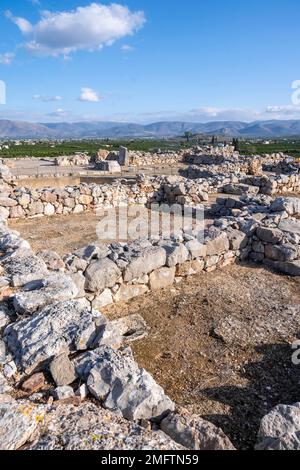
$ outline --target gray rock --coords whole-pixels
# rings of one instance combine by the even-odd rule
[[[121,276],[121,272],[117,265],[114,262],[107,258],[97,261],[92,263],[87,269],[85,273],[86,281],[85,287],[87,291],[92,292],[101,292],[106,288],[113,287],[117,282]]]
[[[202,419],[196,415],[191,415],[183,416],[171,413],[164,419],[162,421],[160,425],[161,429],[176,442],[189,449],[196,450],[210,451],[223,450],[236,450],[229,439],[220,428],[218,428],[211,423]]]
[[[109,254],[109,250],[107,245],[100,243],[97,244],[89,245],[79,250],[78,250],[74,253],[77,257],[82,258],[88,262],[89,262],[93,259],[101,259],[106,258]]]
[[[150,290],[157,290],[168,287],[172,285],[173,285],[175,278],[175,274],[176,270],[175,265],[174,267],[168,268],[169,267],[164,267],[154,271],[150,274],[149,281]]]
[[[72,387],[68,386],[58,386],[53,392],[53,394],[56,399],[57,400],[61,400],[69,398],[73,398],[75,395],[73,390]]]
[[[261,422],[257,441],[256,450],[300,450],[300,403],[296,403],[295,405],[279,405],[263,418]]]
[[[12,207],[17,205],[19,203],[16,200],[8,197],[5,197],[1,196],[0,199],[0,206],[5,207]]]
[[[95,338],[95,325],[93,313],[86,305],[84,301],[67,301],[63,302],[58,302],[44,308],[42,311],[32,318],[23,320],[8,326],[5,331],[5,339],[9,347],[22,369],[30,371],[43,363],[64,352],[69,352],[82,351],[88,348]]]
[[[67,270],[73,273],[75,273],[78,271],[83,271],[87,268],[88,264],[87,260],[80,258],[77,256],[73,254],[68,254],[70,255],[66,255],[63,259]]]
[[[95,298],[92,302],[92,307],[95,309],[100,309],[104,307],[113,303],[113,299],[111,290],[107,288],[102,293],[95,297]]]
[[[0,450],[17,450],[33,438],[38,429],[42,424],[46,408],[43,406],[33,406],[30,402],[21,401],[13,403],[8,403],[0,404]]]
[[[3,252],[16,250],[20,248],[26,250],[26,249],[30,249],[30,244],[19,236],[19,234],[12,231],[10,231],[0,238],[0,248]]]
[[[126,302],[132,299],[133,298],[143,295],[149,291],[149,288],[145,285],[130,285],[122,284],[114,296],[114,301],[117,302]]]
[[[200,258],[205,258],[207,253],[207,246],[202,243],[201,243],[197,240],[189,240],[185,245],[188,250],[189,250],[191,258],[194,259]]]
[[[76,380],[75,371],[74,365],[71,362],[67,354],[63,353],[56,357],[51,361],[50,368],[51,375],[57,386],[62,386],[69,385]]]
[[[151,247],[140,251],[131,261],[125,270],[124,279],[125,283],[141,277],[145,274],[148,274],[156,269],[158,269],[166,264],[166,252],[164,248],[160,247]]]
[[[214,256],[219,255],[229,250],[229,241],[226,233],[221,233],[216,236],[212,238],[207,239],[205,243],[206,243],[207,249],[207,256]]]
[[[10,323],[11,319],[11,312],[7,306],[7,305],[2,302],[0,304],[0,329],[1,329]]]
[[[286,212],[290,215],[295,215],[300,213],[300,199],[298,198],[293,198],[279,197],[271,204],[270,209],[273,212],[281,212],[285,211]]]
[[[166,251],[167,257],[166,261],[166,265],[169,267],[174,267],[179,264],[182,264],[189,259],[189,251],[184,244],[180,243],[176,243],[176,244],[169,245],[165,245],[163,246]]]
[[[86,280],[85,277],[81,271],[79,271],[74,273],[70,272],[68,273],[73,283],[76,287],[77,291],[77,296],[76,294],[75,298],[81,298],[85,297],[86,294],[85,289],[85,284]]]
[[[59,271],[64,269],[65,268],[65,264],[61,257],[55,252],[51,250],[42,250],[37,253],[37,256],[41,258],[45,263],[48,269],[52,271]]]
[[[276,244],[281,242],[283,238],[283,233],[279,230],[274,228],[264,227],[259,227],[256,232],[258,238],[264,242],[272,244]]]
[[[233,230],[229,232],[227,232],[227,233],[229,241],[229,249],[235,251],[243,249],[247,246],[248,240],[246,234],[238,230]]]
[[[39,437],[37,441],[30,446],[30,450],[111,450],[115,451],[142,450],[182,450],[181,446],[177,444],[162,432],[153,432],[145,430],[136,424],[125,420],[114,413],[97,406],[92,403],[86,402],[77,407],[70,405],[66,405],[52,408],[47,414],[43,423],[43,432]]]
[[[124,417],[129,420],[148,419],[159,419],[169,412],[174,410],[174,403],[165,395],[163,390],[154,380],[151,375],[144,370],[140,369],[130,354],[119,351],[115,351],[107,347],[102,347],[94,352],[92,361],[86,360],[85,367],[81,364],[85,374],[90,369],[87,381],[87,384],[90,391],[102,404],[106,408],[113,410],[120,410]]]
[[[122,344],[127,343],[134,341],[139,340],[147,336],[148,332],[148,328],[146,323],[142,317],[138,314],[134,314],[122,318],[104,323],[100,330],[97,338],[95,341],[94,346],[108,346],[114,349],[119,348]]]
[[[45,278],[38,281],[35,281],[24,286],[24,290],[15,294],[13,302],[15,308],[18,313],[25,314],[31,314],[40,309],[54,302],[59,301],[71,300],[77,296],[78,290],[75,284],[72,280],[71,277],[61,273],[53,274]]]
[[[279,261],[291,261],[295,260],[298,256],[298,250],[296,246],[290,244],[280,245],[271,245],[267,244],[266,246],[265,244],[265,257],[272,260]]]
[[[8,273],[11,277],[13,286],[20,287],[32,281],[39,280],[46,276],[48,273],[47,267],[44,261],[40,258],[34,255],[28,254],[30,255],[25,254],[24,256],[11,258],[5,263],[5,267]]]
[[[298,221],[282,220],[279,225],[279,229],[283,231],[284,232],[300,235],[300,222]]]
[[[12,388],[5,377],[4,376],[0,371],[0,394],[5,394],[11,391],[12,389]]]

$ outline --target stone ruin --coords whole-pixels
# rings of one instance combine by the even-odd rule
[[[118,181],[110,185],[83,184],[62,189],[47,188],[35,190],[13,187],[8,169],[1,165],[0,230],[0,289],[9,290],[9,298],[0,304],[0,449],[18,449],[26,444],[28,449],[133,449],[140,448],[168,450],[192,449],[227,450],[235,448],[223,431],[200,417],[180,410],[148,372],[140,368],[133,358],[130,343],[147,335],[148,329],[142,317],[136,314],[117,320],[109,321],[100,310],[110,304],[129,300],[150,291],[168,287],[183,278],[202,272],[210,272],[236,262],[250,260],[292,276],[300,276],[300,198],[300,176],[293,169],[287,174],[261,174],[265,157],[258,158],[258,166],[249,164],[234,154],[226,155],[225,162],[218,159],[212,165],[204,164],[202,158],[191,166],[209,166],[210,176],[191,179],[183,176],[145,178],[141,175],[133,186]],[[29,242],[7,226],[7,219],[68,214],[128,204],[148,205],[154,202],[196,207],[204,204],[211,217],[211,223],[205,227],[203,244],[199,242],[197,231],[185,227],[174,236],[136,240],[128,243],[95,243],[63,257],[52,251],[33,252]],[[262,419],[256,449],[284,449],[299,448],[299,403],[292,406],[280,405]],[[47,374],[51,377],[51,399],[44,403],[38,392],[44,387]],[[15,399],[15,389],[23,391],[23,397]],[[210,194],[219,195],[213,203],[209,202]],[[286,192],[294,192],[296,197],[285,197]],[[104,433],[107,439],[93,438]]]

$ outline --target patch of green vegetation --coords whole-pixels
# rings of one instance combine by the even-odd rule
[[[300,157],[300,141],[291,141],[281,140],[283,141],[275,140],[277,141],[272,141],[268,144],[262,142],[248,141],[247,142],[243,141],[239,141],[239,150],[242,155],[252,155],[269,154],[282,152],[288,155],[295,157]]]
[[[88,140],[70,141],[48,142],[37,142],[33,145],[27,142],[16,145],[12,142],[3,142],[0,146],[9,145],[9,149],[3,148],[0,152],[0,158],[22,158],[26,157],[41,158],[54,158],[60,156],[67,156],[75,154],[77,152],[85,152],[92,156],[100,149],[106,149],[112,151],[117,151],[121,145],[126,147],[130,150],[149,152],[154,152],[159,149],[163,151],[175,151],[184,147],[189,148],[192,144],[180,139],[175,139],[153,140],[146,139],[124,140]]]

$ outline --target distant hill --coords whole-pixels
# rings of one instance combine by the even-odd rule
[[[137,137],[152,138],[158,138],[180,136],[189,131],[196,134],[215,135],[220,135],[228,137],[264,137],[268,138],[291,137],[300,137],[300,120],[281,120],[259,121],[249,123],[237,121],[218,121],[206,123],[182,122],[178,121],[160,122],[145,125],[132,123],[108,122],[38,123],[33,123],[20,121],[0,120],[0,138],[18,138],[22,139],[47,138],[71,138],[75,139],[88,138],[121,138],[126,137],[133,138]]]

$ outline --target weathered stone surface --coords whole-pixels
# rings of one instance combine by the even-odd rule
[[[12,388],[5,377],[4,376],[0,371],[0,394],[4,394],[9,392],[13,389]]]
[[[12,207],[17,205],[19,203],[16,200],[8,197],[1,196],[0,199],[0,206],[5,207]]]
[[[156,290],[167,287],[173,285],[175,278],[175,267],[170,268],[164,267],[154,271],[150,274],[149,283],[151,291],[152,290]]]
[[[185,246],[184,244],[180,243],[176,244],[168,245],[164,245],[164,249],[165,249],[167,254],[166,265],[169,267],[173,267],[179,264],[181,264],[188,260],[189,256],[189,251]]]
[[[122,284],[117,292],[114,296],[114,300],[115,302],[119,302],[123,301],[126,302],[132,299],[132,298],[137,297],[146,293],[150,290],[149,289],[146,285],[130,285]]]
[[[276,212],[281,212],[285,211],[290,215],[300,214],[300,199],[298,198],[293,198],[279,197],[271,204],[270,209],[271,211]]]
[[[74,382],[76,378],[75,374],[75,370],[73,365],[70,360],[67,354],[63,353],[55,357],[51,362],[50,367],[50,371],[53,378],[57,386],[69,385]]]
[[[35,406],[29,402],[22,401],[18,402],[5,404],[0,404],[0,450],[16,450],[23,446],[24,444],[33,439],[35,433],[43,422],[45,411],[45,407],[41,406]]]
[[[236,450],[229,439],[220,428],[218,428],[211,423],[202,419],[196,415],[191,415],[183,416],[171,413],[160,424],[161,429],[176,442],[189,449],[196,450],[214,451],[219,450]]]
[[[94,346],[108,346],[114,349],[118,349],[122,344],[142,339],[148,334],[148,328],[146,323],[142,317],[138,314],[134,314],[122,318],[104,323],[100,330],[97,338],[95,341]]]
[[[235,251],[240,250],[246,247],[248,242],[248,238],[247,238],[246,234],[238,230],[233,230],[228,233],[229,245],[230,250],[234,250]]]
[[[45,377],[43,373],[37,373],[35,374],[34,374],[23,382],[21,387],[23,391],[29,394],[32,394],[37,392],[43,388],[44,388],[45,384]]]
[[[86,290],[92,292],[101,292],[106,288],[113,287],[117,282],[121,275],[121,271],[114,262],[107,258],[97,261],[92,263],[87,269],[85,273],[86,281]]]
[[[64,352],[85,350],[91,343],[94,339],[95,333],[95,326],[93,314],[83,301],[68,301],[64,302],[58,302],[46,307],[38,314],[32,318],[23,320],[8,326],[5,331],[5,339],[10,349],[21,366],[24,370],[32,370],[43,363]]]
[[[296,403],[295,405],[279,405],[275,408],[267,415],[262,419],[258,435],[256,450],[300,450],[300,403]]]
[[[176,269],[176,275],[179,276],[185,277],[189,276],[194,275],[203,271],[205,264],[204,260],[198,259],[194,259],[196,260],[189,261],[177,266]]]
[[[281,245],[272,245],[268,244],[266,245],[265,246],[265,257],[276,261],[291,261],[295,260],[298,256],[298,250],[296,246],[294,245],[289,244]]]
[[[160,247],[151,247],[141,251],[129,264],[125,270],[124,279],[125,283],[139,278],[145,274],[148,274],[156,269],[163,267],[166,263],[166,252],[164,248]]]
[[[73,283],[76,287],[77,291],[77,296],[76,294],[75,298],[81,298],[85,297],[86,294],[85,289],[85,284],[86,280],[84,275],[83,275],[81,271],[79,271],[75,273],[68,273]]]
[[[39,280],[46,276],[48,274],[47,267],[44,261],[40,258],[32,254],[24,254],[24,256],[11,258],[5,264],[6,269],[8,273],[11,277],[13,286],[20,287],[32,281]]]
[[[98,243],[96,244],[89,245],[83,248],[78,250],[73,254],[77,256],[77,257],[82,258],[87,261],[89,262],[93,259],[100,259],[105,258],[109,255],[109,250],[107,245],[100,243]]]
[[[92,355],[87,354],[77,366],[77,372],[81,372],[83,376],[87,376],[87,384],[90,391],[97,399],[99,399],[104,407],[112,410],[116,409],[120,410],[125,418],[131,420],[160,418],[169,411],[174,410],[174,403],[165,395],[163,390],[145,370],[139,368],[133,359],[131,354],[127,352],[115,351],[107,347],[102,347],[94,351]]]
[[[14,219],[23,218],[25,217],[25,213],[24,209],[20,206],[13,206],[15,207],[11,207],[9,213],[10,218]]]
[[[70,277],[62,273],[52,274],[43,279],[31,283],[24,286],[24,290],[15,294],[13,302],[17,312],[23,314],[31,314],[40,309],[56,301],[61,301],[70,300],[76,297],[78,293],[78,289]]]
[[[65,400],[71,398],[73,398],[75,395],[73,390],[72,387],[66,385],[64,386],[60,386],[55,389],[53,393],[56,400]]]
[[[284,232],[300,235],[300,222],[298,221],[284,220],[282,221],[281,221],[278,228]]]
[[[97,406],[91,403],[86,402],[77,407],[70,405],[59,406],[51,409],[45,418],[43,425],[43,433],[35,443],[31,445],[30,450],[115,450],[119,451],[136,450],[182,450],[181,446],[177,444],[162,432],[150,432],[140,427],[136,424],[125,420],[114,413]]]
[[[30,246],[28,242],[22,239],[17,232],[9,231],[11,232],[7,232],[1,237],[0,242],[0,249],[4,252],[10,251],[14,251],[19,249],[23,249],[25,253],[27,251],[26,250],[30,251]]]
[[[42,250],[37,253],[37,256],[42,259],[45,263],[48,269],[52,271],[59,271],[64,269],[65,268],[65,264],[60,256],[55,252],[51,250]]]
[[[5,304],[1,302],[0,305],[0,329],[4,327],[11,322],[11,312],[9,309]]]
[[[92,307],[96,309],[100,309],[104,307],[113,303],[113,298],[111,290],[107,288],[108,289],[106,289],[92,301]]]
[[[205,257],[207,253],[207,246],[197,240],[191,240],[185,244],[186,248],[189,250],[191,258],[193,259],[200,258],[205,258]]]
[[[207,256],[212,256],[219,255],[229,250],[229,241],[226,233],[220,233],[219,235],[214,238],[206,240],[207,252]]]
[[[282,241],[283,235],[281,231],[277,229],[273,228],[263,227],[259,227],[256,232],[259,239],[263,241],[264,242],[274,244],[279,243]]]

